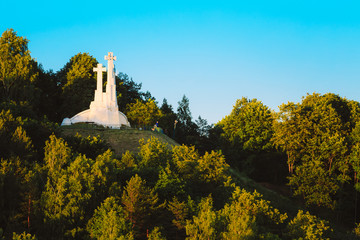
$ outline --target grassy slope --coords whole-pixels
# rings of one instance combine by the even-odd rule
[[[108,143],[109,143],[112,148],[117,156],[120,156],[127,150],[134,152],[138,152],[139,148],[139,140],[142,139],[147,140],[152,137],[156,137],[161,141],[168,144],[170,146],[180,145],[179,144],[164,134],[156,132],[148,131],[144,131],[133,129],[106,129],[101,127],[93,126],[88,126],[81,124],[76,124],[76,125],[61,127],[61,133],[66,136],[71,135],[75,136],[77,133],[84,137],[91,136],[99,136]]]

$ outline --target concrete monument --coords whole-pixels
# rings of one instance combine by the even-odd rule
[[[61,125],[70,125],[74,123],[83,122],[89,122],[98,124],[106,127],[115,128],[120,128],[121,125],[130,126],[126,116],[121,112],[118,109],[115,80],[114,60],[116,62],[116,56],[113,56],[113,52],[109,52],[105,58],[108,62],[107,81],[105,94],[103,91],[103,84],[102,73],[106,71],[102,64],[98,64],[96,68],[92,70],[97,73],[97,87],[95,91],[94,100],[90,104],[90,108],[77,114],[73,117],[64,119]]]

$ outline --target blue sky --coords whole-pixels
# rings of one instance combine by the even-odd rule
[[[12,28],[30,40],[29,47],[32,57],[42,64],[44,69],[58,71],[71,57],[80,52],[86,52],[93,56],[101,63],[105,64],[104,56],[111,50],[118,59],[115,63],[117,71],[127,73],[135,82],[142,83],[144,91],[149,90],[160,104],[165,97],[175,110],[184,93],[189,98],[191,111],[195,120],[199,115],[214,124],[230,113],[235,101],[241,97],[256,98],[277,112],[278,106],[289,101],[298,102],[308,93],[318,92],[322,94],[332,92],[353,100],[360,101],[360,2],[356,1],[203,1],[65,1],[2,1],[1,5],[3,9],[0,19],[0,32]]]

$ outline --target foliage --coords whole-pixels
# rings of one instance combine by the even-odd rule
[[[354,230],[353,228],[353,233],[358,237],[360,237],[360,224],[358,223],[356,223]]]
[[[196,142],[197,137],[198,139],[198,126],[192,121],[192,117],[189,105],[189,99],[184,95],[182,99],[178,102],[177,115],[177,121],[176,128],[174,131],[175,136],[175,140],[179,142],[180,143],[190,144],[194,145]]]
[[[235,104],[231,113],[220,121],[219,124],[224,131],[223,136],[231,143],[246,151],[259,151],[268,150],[272,148],[271,140],[273,132],[272,126],[274,117],[268,107],[256,99],[249,100],[243,97],[242,99],[238,99]]]
[[[141,82],[138,84],[134,82],[132,78],[128,78],[130,77],[126,74],[120,72],[116,77],[116,86],[117,98],[120,111],[123,111],[126,115],[127,113],[127,105],[131,104],[136,103],[137,100],[145,100],[152,99],[149,92],[143,93],[145,92],[140,91],[142,86]]]
[[[180,202],[176,197],[172,197],[174,198],[172,200],[168,202],[167,207],[171,212],[173,214],[174,218],[172,222],[176,227],[179,230],[185,230],[187,220],[190,220],[191,216],[193,216],[195,212],[195,207],[196,207],[194,202],[189,195],[187,201]]]
[[[158,198],[154,191],[149,188],[145,186],[145,181],[141,179],[137,174],[128,181],[122,195],[121,201],[124,206],[125,212],[129,220],[132,224],[135,236],[140,236],[145,234],[146,230],[151,224],[151,217],[157,208]]]
[[[94,239],[114,240],[121,239],[133,239],[131,231],[131,224],[126,220],[126,216],[124,211],[122,207],[117,203],[114,197],[109,197],[96,209],[93,216],[89,221],[87,228],[90,234],[90,237]]]
[[[293,239],[316,240],[330,239],[328,234],[332,231],[327,221],[321,220],[316,217],[317,216],[312,215],[308,212],[304,213],[301,209],[298,213],[294,219],[289,222],[288,227],[288,231],[287,235]]]
[[[56,73],[58,80],[58,84],[61,88],[62,94],[61,92],[62,103],[61,108],[62,118],[67,117],[71,117],[80,112],[88,108],[93,98],[94,89],[96,88],[96,79],[94,74],[93,69],[96,65],[98,63],[96,59],[91,56],[87,53],[78,53],[77,55],[73,56],[70,60],[60,71]]]
[[[348,175],[351,167],[348,158],[350,140],[349,136],[352,130],[351,126],[356,125],[350,120],[358,118],[352,112],[353,105],[348,101],[334,94],[315,94],[308,95],[298,104],[290,103],[281,105],[278,120],[275,124],[275,131],[273,140],[276,146],[285,152],[288,157],[287,161],[290,175],[289,180],[289,184],[295,189],[295,194],[303,196],[307,204],[313,204],[333,208],[335,204],[334,196],[341,185],[351,180]]]
[[[200,117],[193,123],[188,100],[184,95],[176,114],[165,100],[160,111],[150,94],[141,92],[141,84],[137,84],[125,74],[118,74],[118,98],[123,107],[140,102],[144,104],[152,102],[155,109],[163,114],[159,119],[153,119],[151,125],[156,121],[181,143],[194,144],[172,147],[154,139],[141,141],[139,152],[125,152],[119,160],[99,137],[86,137],[60,138],[57,131],[57,124],[49,121],[60,121],[63,116],[87,107],[92,98],[95,81],[92,67],[98,62],[88,54],[77,54],[57,73],[47,72],[31,58],[25,38],[19,37],[10,29],[5,32],[0,40],[0,167],[0,239],[75,239],[211,239],[355,239],[359,228],[358,223],[350,236],[343,233],[353,228],[352,220],[358,221],[357,192],[360,188],[359,178],[360,164],[360,104],[332,94],[314,94],[306,96],[299,104],[289,103],[282,106],[274,123],[274,115],[258,100],[239,99],[231,114],[210,129],[206,121]],[[233,164],[232,159],[242,160],[241,165],[260,175],[276,175],[281,161],[288,165],[290,175],[289,180],[293,193],[304,198],[306,205],[300,205],[313,211],[298,211],[298,202],[264,189],[227,164]],[[87,130],[102,134],[109,130],[91,128]],[[331,235],[330,223],[325,220],[330,220],[335,233]],[[275,144],[280,152],[276,152],[270,144]],[[174,126],[175,120],[179,120],[174,133]],[[341,221],[340,231],[335,227]],[[254,188],[258,188],[264,195],[259,194]],[[271,186],[276,190],[284,186]],[[283,159],[283,153],[287,155],[287,160]],[[77,102],[77,97],[85,102]],[[269,142],[269,135],[274,138]]]
[[[161,106],[160,109],[162,113],[162,117],[159,120],[159,126],[164,129],[164,133],[168,135],[169,137],[173,137],[175,129],[174,128],[175,121],[177,118],[176,112],[175,114],[172,107],[170,104],[169,105],[166,99],[164,98]]]
[[[78,133],[74,136],[69,136],[65,137],[66,142],[71,146],[71,148],[79,153],[84,154],[88,157],[94,159],[99,155],[103,153],[109,149],[110,147],[108,143],[101,139],[99,135],[95,137],[96,136],[91,136],[83,137]]]
[[[156,123],[157,120],[162,117],[162,113],[160,109],[157,106],[154,100],[152,99],[147,100],[149,101],[144,102],[140,100],[137,99],[135,103],[132,103],[127,106],[127,116],[129,120],[133,125],[138,126],[150,126]]]
[[[187,239],[212,239],[214,240],[219,238],[216,229],[218,221],[216,213],[213,209],[212,197],[202,199],[199,205],[199,210],[198,215],[194,216],[192,220],[187,220],[186,229],[186,234],[188,235]]]
[[[7,101],[14,100],[18,102],[29,100],[33,100],[35,94],[33,82],[37,76],[35,69],[35,64],[30,55],[30,51],[28,49],[28,41],[26,38],[17,36],[17,33],[12,29],[7,29],[2,35],[0,39],[0,83],[1,99]]]
[[[146,142],[146,144],[144,140],[140,140],[140,147],[139,156],[141,160],[139,163],[139,166],[144,167],[153,167],[166,166],[166,165],[168,161],[171,157],[171,152],[169,147],[167,144],[162,142],[158,139],[154,137],[152,137]]]
[[[166,239],[162,234],[159,227],[155,227],[150,233],[148,237],[148,240],[166,240]]]
[[[11,239],[16,240],[34,240],[38,239],[36,237],[31,235],[31,234],[24,232],[21,234],[16,234],[14,231],[13,236],[13,238]]]
[[[0,157],[7,158],[14,156],[18,156],[23,158],[25,160],[30,160],[35,153],[34,148],[32,141],[27,134],[23,127],[24,123],[21,117],[14,118],[10,111],[11,110],[6,111],[2,110],[0,113]]]
[[[229,167],[225,161],[225,159],[223,155],[219,152],[212,151],[211,153],[206,152],[198,161],[198,170],[200,174],[200,179],[205,182],[216,182],[220,183],[226,181],[227,178],[225,173]]]
[[[255,99],[248,99],[244,97],[237,100],[230,114],[226,116],[212,128],[209,131],[209,145],[215,148],[220,148],[226,157],[228,163],[232,166],[246,173],[257,181],[273,182],[275,178],[279,182],[286,182],[285,175],[280,175],[280,170],[274,177],[274,168],[281,169],[281,158],[275,150],[271,141],[274,132],[273,128],[273,124],[275,117],[273,112],[259,100]],[[270,165],[271,168],[265,167]]]

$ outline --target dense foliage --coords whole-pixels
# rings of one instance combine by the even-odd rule
[[[59,124],[63,117],[68,117],[88,107],[96,81],[92,69],[98,61],[87,53],[76,54],[59,72],[46,71],[32,58],[27,47],[28,41],[11,29],[4,32],[0,41],[0,239],[286,239],[351,239],[359,235],[357,191],[360,191],[359,175],[360,167],[360,104],[332,94],[314,94],[305,96],[300,104],[290,103],[282,105],[279,113],[274,113],[259,100],[242,98],[236,101],[233,111],[215,126],[209,126],[206,120],[200,117],[193,122],[189,99],[185,96],[179,101],[176,113],[164,98],[160,107],[150,93],[141,91],[141,86],[121,72],[117,77],[117,91],[120,110],[126,112],[133,124],[139,126],[153,126],[157,120],[163,132],[183,145],[170,146],[156,139],[140,140],[138,152],[126,152],[121,156],[116,157],[107,143],[99,137],[81,136],[62,136]],[[256,180],[274,184],[283,189],[288,184],[296,197],[290,206],[281,203],[282,196],[271,193],[276,199],[263,195],[268,193],[249,179],[244,172]]]

